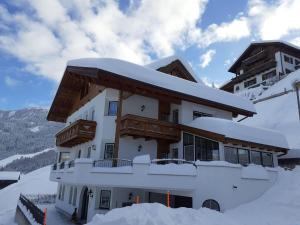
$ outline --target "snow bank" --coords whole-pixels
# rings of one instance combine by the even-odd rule
[[[20,193],[27,194],[55,194],[57,189],[57,183],[49,181],[50,168],[52,167],[48,166],[43,168],[36,170],[23,176],[21,180],[17,183],[11,185],[1,190],[0,191],[0,225],[6,225],[10,224],[13,219],[18,200]],[[10,223],[5,223],[2,221],[10,221]]]
[[[234,209],[221,213],[203,208],[198,210],[185,208],[171,209],[157,203],[153,204],[141,204],[123,208],[115,209],[104,215],[97,214],[88,225],[174,225],[189,225],[193,224],[202,225],[284,225],[295,225],[299,224],[300,218],[300,167],[296,167],[295,171],[288,171],[280,170],[277,183],[260,198],[250,203],[248,203]]]
[[[262,144],[274,146],[284,148],[289,148],[288,144],[284,135],[278,132],[272,130],[259,128],[255,127],[247,126],[240,123],[229,120],[217,118],[209,117],[200,117],[190,122],[189,126],[224,135],[225,137],[257,143]]]
[[[0,171],[0,180],[18,180],[20,176],[20,172],[10,171]]]
[[[117,74],[122,77],[124,77],[136,80],[169,90],[199,98],[205,99],[241,109],[255,113],[255,108],[251,102],[240,97],[224,91],[216,89],[180,78],[167,74],[158,71],[139,65],[121,60],[106,58],[83,58],[69,61],[67,65],[70,66],[86,67],[93,68],[97,68]]]

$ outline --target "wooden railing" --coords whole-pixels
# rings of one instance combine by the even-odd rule
[[[97,123],[94,121],[84,120],[80,119],[73,123],[68,126],[58,133],[56,135],[56,144],[57,146],[66,147],[71,147],[91,140],[94,139],[96,130]]]
[[[160,139],[167,140],[171,142],[176,142],[180,140],[180,131],[179,127],[175,124],[169,122],[157,120],[157,119],[148,118],[129,114],[131,115],[126,115],[121,118],[120,134],[121,136],[125,136],[142,137],[150,139]]]
[[[20,202],[30,213],[38,225],[39,224],[44,224],[45,219],[45,215],[43,211],[39,208],[31,201],[23,195],[21,193],[19,199]],[[27,218],[25,214],[24,216]]]

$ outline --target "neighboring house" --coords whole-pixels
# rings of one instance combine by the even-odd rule
[[[48,115],[47,120],[67,123],[66,127],[56,135],[56,144],[59,155],[58,160],[51,170],[50,179],[59,183],[57,193],[56,208],[70,215],[77,209],[77,217],[83,221],[89,220],[97,213],[105,213],[111,209],[130,205],[134,203],[157,202],[173,207],[191,207],[195,208],[206,207],[222,211],[256,199],[277,180],[277,155],[286,153],[288,148],[285,136],[273,131],[245,126],[231,120],[238,115],[251,116],[256,113],[253,104],[249,101],[227,92],[205,86],[198,79],[187,63],[176,57],[170,57],[146,66],[142,66],[115,59],[81,59],[69,61]]]
[[[0,171],[0,190],[10,185],[11,184],[18,182],[18,181],[20,178],[20,172],[8,171]]]
[[[257,87],[261,85],[266,86],[272,85],[286,76],[290,73],[300,68],[300,48],[289,43],[278,41],[264,41],[260,42],[252,42],[238,58],[229,69],[228,71],[235,74],[236,76],[219,88],[232,93],[237,93],[244,90]]]

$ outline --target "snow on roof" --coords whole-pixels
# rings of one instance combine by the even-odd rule
[[[18,180],[20,175],[20,172],[8,171],[0,171],[0,181],[3,180]]]
[[[68,61],[67,65],[81,67],[96,68],[111,72],[116,74],[120,76],[136,80],[153,85],[159,87],[177,92],[195,97],[200,98],[219,103],[251,112],[256,114],[256,111],[252,102],[244,99],[231,93],[216,89],[180,78],[164,73],[139,65],[125,61],[116,59],[106,58],[84,58],[82,59],[77,59]]]
[[[289,149],[287,141],[284,135],[278,132],[271,130],[254,127],[244,125],[240,123],[229,120],[217,118],[207,117],[201,117],[192,121],[189,126],[220,134],[224,135],[226,137],[246,141],[265,145],[274,146],[282,148]]]
[[[156,70],[169,64],[177,60],[179,60],[187,70],[193,77],[198,83],[205,85],[201,79],[197,76],[192,68],[188,62],[183,58],[179,56],[175,55],[167,57],[160,59],[159,59],[149,64],[148,64],[144,66],[155,70]]]

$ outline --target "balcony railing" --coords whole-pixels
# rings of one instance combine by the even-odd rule
[[[71,168],[75,166],[75,162],[76,161],[72,160],[68,162],[68,168]]]
[[[94,161],[93,166],[96,167],[107,167],[105,168],[117,167],[132,166],[132,160],[120,159],[102,159],[104,160],[100,160]]]
[[[125,136],[142,137],[150,139],[160,139],[167,140],[171,142],[176,142],[180,140],[180,130],[177,125],[169,122],[162,121],[155,119],[149,118],[133,115],[126,115],[121,118],[120,134],[121,136]]]
[[[152,162],[150,163],[154,164],[158,164],[162,165],[169,164],[190,164],[195,165],[194,162],[185,160],[186,159],[155,159],[150,161]]]
[[[66,147],[71,147],[91,140],[95,138],[96,127],[97,123],[95,121],[83,120],[80,119],[73,123],[68,126],[58,133],[56,135],[56,144],[57,146]]]

